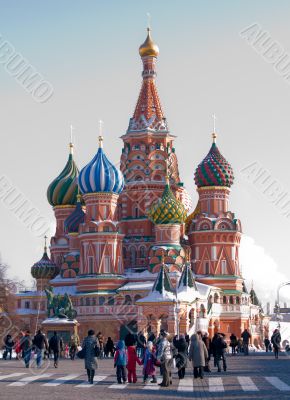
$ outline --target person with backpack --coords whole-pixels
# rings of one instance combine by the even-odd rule
[[[116,347],[116,351],[114,357],[114,366],[116,369],[117,383],[121,384],[123,379],[123,383],[126,383],[127,380],[126,367],[128,360],[128,358],[124,340],[119,340]]]
[[[89,384],[93,384],[93,382],[95,374],[95,370],[98,368],[97,357],[100,353],[100,347],[98,339],[95,335],[95,331],[91,329],[88,331],[88,335],[84,340],[82,344],[82,348],[81,352],[83,353],[84,357],[84,361],[86,372],[87,370],[88,382]]]
[[[215,359],[215,366],[217,366],[218,370],[218,372],[221,372],[221,368],[220,361],[222,358],[223,364],[223,369],[226,373],[227,367],[226,359],[225,355],[227,346],[227,344],[224,339],[224,334],[219,333],[213,338],[212,343],[213,352]]]
[[[27,330],[22,338],[21,337],[20,343],[20,347],[22,351],[22,357],[24,360],[26,369],[27,368],[29,368],[30,361],[31,357],[32,347],[32,338],[31,338],[29,330]]]
[[[54,367],[57,368],[58,366],[58,362],[61,350],[62,352],[63,350],[63,342],[62,338],[58,335],[56,331],[54,331],[54,333],[52,337],[50,338],[49,343],[49,353],[53,352],[54,358]]]
[[[37,368],[41,368],[42,361],[44,353],[44,350],[48,350],[48,344],[46,336],[42,333],[41,329],[39,329],[34,337],[33,341],[33,345],[36,352],[36,358]]]
[[[157,360],[160,361],[163,380],[162,381],[159,385],[163,387],[167,387],[172,384],[172,377],[171,372],[173,360],[172,350],[172,346],[168,339],[169,337],[169,333],[162,329],[160,332],[160,341],[159,339],[158,345]]]

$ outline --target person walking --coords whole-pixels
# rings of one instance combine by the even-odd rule
[[[98,342],[99,340],[100,352],[100,359],[104,358],[104,340],[105,340],[103,335],[102,332],[98,332],[97,336]]]
[[[245,329],[241,335],[241,337],[243,341],[243,346],[244,354],[246,357],[249,353],[249,347],[251,336],[251,335],[248,331],[248,329]]]
[[[266,352],[269,352],[269,349],[270,341],[268,337],[267,336],[264,340],[264,344],[265,346]]]
[[[214,365],[218,367],[218,372],[221,372],[221,367],[220,362],[222,358],[223,366],[223,370],[225,371],[227,370],[227,366],[225,354],[227,346],[227,344],[224,339],[224,335],[222,334],[218,334],[213,338],[212,342],[213,352],[215,359]]]
[[[112,358],[114,355],[114,351],[115,349],[113,339],[112,341],[111,337],[108,337],[104,350],[105,354],[105,357],[109,357],[109,354]]]
[[[50,338],[49,343],[49,353],[53,352],[54,360],[54,367],[57,368],[58,366],[58,362],[61,350],[62,352],[63,350],[63,342],[62,338],[58,335],[56,331],[54,331],[54,333],[52,337]]]
[[[15,347],[16,359],[19,360],[20,360],[21,356],[21,336],[17,336],[19,337],[16,339]]]
[[[70,342],[69,355],[71,359],[72,360],[76,359],[75,358],[76,353],[79,345],[80,345],[80,341],[78,336],[77,334],[73,334],[70,339]]]
[[[3,359],[6,360],[7,360],[9,354],[9,358],[11,361],[12,357],[12,351],[14,346],[14,342],[11,335],[9,333],[4,340],[5,347],[3,355]]]
[[[43,356],[44,354],[44,350],[48,350],[48,344],[46,336],[42,333],[41,329],[39,329],[34,337],[33,341],[33,345],[36,353],[36,360],[37,368],[41,368]]]
[[[20,343],[20,347],[22,351],[22,357],[24,361],[26,369],[27,368],[29,368],[30,361],[31,357],[32,347],[32,339],[30,335],[30,331],[28,330],[27,330],[22,338],[21,337]]]
[[[82,344],[82,348],[84,352],[84,362],[85,368],[87,372],[88,380],[89,384],[93,384],[94,377],[95,375],[95,371],[98,367],[97,359],[96,354],[100,351],[100,347],[99,343],[98,338],[96,338],[94,330],[90,329],[88,332],[88,336],[84,339]]]
[[[275,329],[271,337],[271,343],[273,344],[274,354],[275,358],[278,359],[279,351],[280,349],[281,337],[280,333],[278,329]]]
[[[135,383],[137,382],[136,367],[136,363],[140,364],[138,365],[142,365],[142,364],[141,360],[137,357],[136,346],[132,345],[127,347],[127,356],[128,354],[127,360],[128,380],[129,383]]]
[[[162,329],[160,332],[160,339],[158,343],[157,360],[160,362],[161,366],[161,370],[163,379],[161,383],[159,385],[163,387],[167,387],[172,384],[172,378],[171,373],[173,358],[172,352],[172,348],[171,344],[168,339],[169,339],[169,333]]]
[[[176,366],[178,369],[178,375],[179,379],[184,379],[186,366],[187,366],[187,361],[188,355],[187,357],[188,351],[188,346],[186,341],[184,335],[180,335],[180,338],[175,337],[173,341],[173,344],[177,351],[177,355],[175,357]]]
[[[236,335],[233,332],[230,337],[230,346],[232,350],[232,354],[233,356],[236,355],[236,348],[238,343]]]
[[[146,339],[142,331],[140,331],[137,336],[137,353],[138,357],[142,359],[144,355],[144,352],[146,348]],[[152,338],[150,338],[152,342],[153,342]]]
[[[194,378],[198,378],[203,379],[204,375],[205,360],[208,358],[208,352],[206,347],[199,334],[193,334],[191,337],[191,341],[190,345],[188,358],[192,363],[193,368]]]
[[[204,332],[206,333],[202,336],[202,339],[206,347],[208,352],[208,356],[205,361],[205,365],[204,370],[206,372],[211,372],[210,366],[209,365],[211,350],[211,338],[210,340],[208,332]]]
[[[150,376],[152,377],[151,383],[157,383],[155,366],[157,362],[156,355],[154,348],[153,342],[149,341],[148,340],[147,344],[143,359],[143,383],[147,383]]]
[[[123,383],[126,383],[127,380],[126,367],[128,359],[127,353],[124,340],[119,340],[116,347],[116,351],[114,357],[114,366],[116,369],[117,383],[121,384],[123,379]]]

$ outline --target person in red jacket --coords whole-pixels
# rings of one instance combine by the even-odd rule
[[[142,365],[142,364],[141,360],[137,357],[136,348],[136,346],[128,346],[127,350],[128,356],[127,368],[128,372],[128,382],[131,383],[135,383],[137,382],[136,367],[136,363],[140,364],[138,365]]]

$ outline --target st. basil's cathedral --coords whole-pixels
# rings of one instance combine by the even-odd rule
[[[47,304],[45,289],[52,288],[54,295],[68,294],[77,313],[78,333],[83,338],[89,328],[116,339],[123,337],[128,331],[158,334],[161,328],[168,330],[171,334],[184,333],[191,334],[197,330],[208,331],[211,337],[216,332],[224,332],[228,337],[232,332],[239,336],[246,327],[252,334],[255,344],[261,343],[265,329],[262,312],[257,298],[253,290],[248,294],[241,272],[239,260],[239,250],[242,233],[241,222],[229,208],[229,198],[234,178],[232,167],[221,153],[216,143],[216,133],[212,133],[212,143],[208,153],[195,170],[194,178],[198,194],[198,201],[193,212],[189,213],[192,207],[191,199],[180,178],[174,143],[175,136],[171,134],[158,94],[156,84],[156,66],[159,50],[148,29],[147,38],[138,50],[143,64],[142,84],[136,107],[126,132],[122,137],[123,145],[119,169],[109,159],[105,141],[100,133],[97,153],[79,172],[73,156],[73,144],[71,143],[67,162],[63,170],[48,187],[47,198],[53,209],[56,221],[56,231],[50,242],[50,259],[47,253],[46,245],[41,260],[32,266],[31,273],[36,282],[37,290],[21,292],[17,296],[17,308],[14,316],[23,327],[37,328],[47,317]]]

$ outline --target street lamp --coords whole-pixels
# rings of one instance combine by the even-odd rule
[[[281,319],[280,310],[280,304],[279,293],[281,288],[285,286],[290,285],[290,281],[286,282],[285,282],[279,285],[277,289],[276,312],[276,320],[278,323],[278,327],[280,330],[280,322],[282,318]]]

